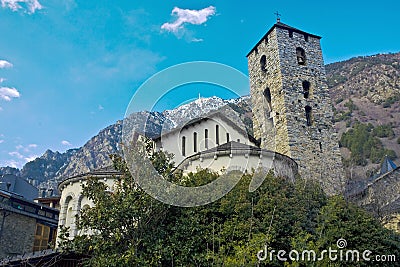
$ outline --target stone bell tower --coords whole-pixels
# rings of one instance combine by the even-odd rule
[[[333,111],[326,81],[326,77],[319,36],[307,33],[282,23],[278,20],[247,55],[250,81],[250,87],[253,110],[254,135],[257,139],[261,139],[261,147],[270,150],[289,156],[298,163],[300,175],[304,178],[316,180],[320,182],[326,193],[330,195],[342,192],[345,179],[337,137],[333,124]]]

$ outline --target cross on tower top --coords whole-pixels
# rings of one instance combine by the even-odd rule
[[[277,11],[274,13],[277,17],[277,22],[280,22],[280,18],[281,14]]]

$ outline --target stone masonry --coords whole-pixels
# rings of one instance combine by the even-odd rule
[[[332,104],[329,96],[319,36],[312,35],[279,22],[277,22],[247,55],[250,80],[250,90],[253,107],[254,134],[257,139],[261,139],[261,147],[270,150],[278,152],[293,158],[299,164],[299,172],[302,177],[319,181],[327,194],[331,195],[341,193],[344,186],[344,173],[338,143],[338,139],[332,122],[333,118]]]
[[[13,256],[30,252],[32,252],[34,241],[34,236],[36,224],[36,220],[33,218],[14,213],[4,212],[0,212],[0,223],[3,219],[4,214],[5,215],[2,234],[0,238],[0,259],[7,256]]]
[[[384,226],[400,233],[400,199],[399,195],[400,189],[400,167],[396,168],[396,169],[381,176],[367,184],[364,188],[356,193],[349,196],[348,200],[354,203],[368,211],[381,220]]]

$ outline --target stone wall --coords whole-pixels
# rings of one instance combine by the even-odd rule
[[[383,217],[395,213],[400,213],[400,198],[399,194],[400,190],[400,167],[393,170],[393,171],[383,175],[368,184],[361,190],[357,193],[350,196],[349,200],[353,202],[359,206],[364,207],[368,211],[372,213],[376,216]]]
[[[333,116],[332,105],[328,90],[319,37],[294,29],[278,22],[248,55],[248,60],[254,119],[254,133],[256,138],[261,138],[261,146],[266,149],[273,150],[293,158],[299,164],[299,172],[302,177],[318,180],[328,195],[340,193],[343,191],[345,179],[337,137],[333,124]],[[303,66],[298,63],[296,51],[298,47],[304,49],[306,61]],[[311,126],[307,125],[305,106],[311,107]],[[310,83],[308,96],[304,93],[303,84],[304,80]],[[270,92],[270,102],[265,93],[267,87]]]
[[[354,193],[348,197],[350,201],[365,209],[381,220],[384,226],[395,231],[400,232],[400,198],[399,194],[400,190],[400,167],[376,179],[368,184],[356,193]]]
[[[6,211],[5,216],[4,224],[2,234],[0,238],[0,258],[3,258],[7,256],[13,256],[30,252],[32,252],[33,248],[34,240],[34,235],[36,228],[36,219],[26,216]],[[2,224],[4,214],[3,210],[0,214],[0,224]]]
[[[278,48],[278,41],[275,29],[261,42],[258,45],[254,51],[248,55],[248,64],[250,80],[250,91],[253,108],[253,125],[254,135],[256,139],[261,139],[261,147],[268,150],[275,151],[284,155],[291,156],[288,144],[286,113],[286,107],[283,105],[284,99],[282,92],[282,80],[280,66],[280,60]],[[264,91],[269,86],[272,99],[270,105],[264,96]],[[264,70],[261,69],[260,61],[262,56],[265,56],[266,65]]]

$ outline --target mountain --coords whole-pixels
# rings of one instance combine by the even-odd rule
[[[75,154],[78,149],[71,149],[63,153],[57,152],[59,151],[54,152],[48,149],[41,157],[36,158],[36,159],[25,164],[20,172],[21,177],[29,180],[31,179],[35,180],[39,182],[43,182],[53,178],[65,167],[65,162]]]
[[[341,62],[330,64],[326,66],[327,80],[334,106],[335,118],[335,126],[339,133],[339,137],[353,129],[360,123],[364,126],[369,124],[372,126],[366,126],[370,130],[376,144],[381,143],[386,152],[391,154],[396,164],[400,165],[400,123],[400,53],[392,54],[380,54],[371,56],[354,58]],[[379,168],[379,164],[376,160],[365,158],[362,165],[347,163],[347,169],[348,175],[360,179],[362,179],[374,173]],[[351,154],[348,148],[342,147],[341,150],[345,163],[351,159]]]
[[[346,61],[329,64],[326,68],[328,85],[331,89],[333,99],[337,101],[341,99],[352,98],[362,99],[371,103],[388,107],[392,101],[400,101],[400,81],[398,81],[400,69],[400,53],[394,54],[381,54],[365,57],[357,57]]]
[[[353,58],[349,60],[326,65],[327,78],[335,113],[335,126],[339,133],[339,137],[355,127],[357,121],[365,124],[369,123],[377,128],[386,125],[393,131],[393,135],[380,137],[376,136],[385,148],[393,150],[396,155],[400,157],[400,145],[397,140],[400,135],[400,84],[399,79],[400,63],[400,53]],[[21,171],[8,168],[0,168],[0,173],[5,171],[18,173],[25,178],[35,179],[42,182],[41,186],[56,187],[59,181],[68,177],[106,166],[111,164],[108,154],[120,153],[120,147],[123,122],[118,120],[116,123],[105,128],[80,148],[69,150],[63,153],[47,151],[40,157],[26,164]],[[146,129],[142,130],[150,137],[156,137],[162,132],[182,124],[187,121],[217,109],[227,104],[244,123],[249,133],[252,133],[252,117],[250,96],[245,96],[240,98],[228,100],[223,100],[217,97],[201,98],[172,110],[166,110],[162,112],[155,112],[143,111],[132,114],[125,123],[129,123],[137,126],[146,125]],[[379,164],[366,159],[366,165],[360,166],[354,164],[345,166],[349,176],[363,178],[375,170]],[[351,154],[349,148],[341,147],[344,160],[349,159]],[[398,158],[395,164],[400,165]]]
[[[181,124],[185,122],[189,118],[195,118],[202,114],[204,114],[217,109],[225,105],[226,105],[226,101],[218,97],[214,96],[209,98],[200,98],[189,103],[178,107],[172,110],[165,110],[162,115],[169,119],[172,123],[172,127],[176,127]]]
[[[1,176],[5,175],[10,174],[18,176],[20,176],[20,170],[16,168],[10,167],[0,167],[0,176]]]
[[[62,180],[69,177],[107,166],[113,164],[109,158],[109,154],[122,154],[120,148],[120,144],[122,140],[123,121],[117,121],[115,124],[111,125],[100,131],[97,135],[93,137],[82,147],[74,150],[63,153],[47,151],[42,157],[38,158],[33,161],[26,164],[22,170],[24,177],[36,179],[41,182],[40,187],[47,187],[56,188],[58,183]],[[249,95],[238,99],[226,100],[217,97],[201,98],[172,110],[166,110],[161,113],[157,112],[142,111],[131,114],[124,122],[134,128],[139,130],[147,136],[153,138],[159,136],[163,131],[167,131],[190,120],[218,109],[226,105],[231,109],[227,111],[234,118],[247,121],[246,128],[251,129],[251,110],[249,104]],[[142,129],[145,124],[146,128]]]

